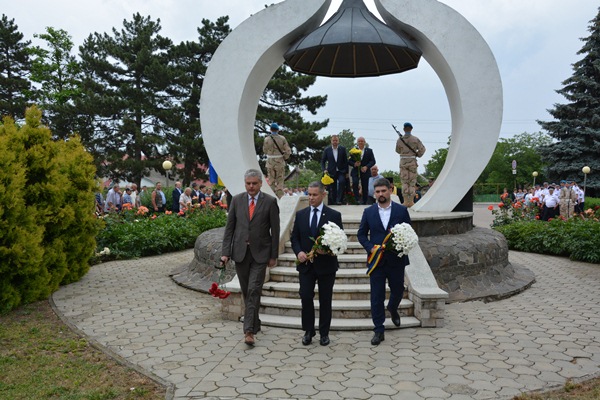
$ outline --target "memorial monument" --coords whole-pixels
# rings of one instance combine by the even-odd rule
[[[441,80],[449,103],[452,120],[452,136],[446,163],[434,185],[411,210],[411,217],[421,238],[421,247],[410,253],[411,264],[406,270],[410,299],[414,304],[414,314],[423,326],[440,326],[443,322],[443,305],[449,296],[437,286],[458,294],[454,300],[468,300],[474,298],[464,285],[469,282],[469,288],[488,285],[493,289],[487,298],[491,299],[519,291],[534,281],[532,275],[516,271],[508,262],[508,250],[503,236],[494,232],[473,232],[472,213],[453,213],[487,164],[495,148],[500,132],[503,108],[502,82],[496,61],[488,45],[474,27],[458,12],[436,0],[373,0],[384,22],[371,15],[362,0],[344,0],[338,12],[321,26],[331,0],[286,0],[260,11],[239,25],[221,44],[211,60],[204,82],[201,101],[201,117],[204,142],[211,161],[233,195],[244,191],[242,176],[247,169],[259,169],[254,143],[254,123],[259,100],[271,77],[284,62],[297,71],[310,74],[340,78],[355,78],[400,73],[417,67],[421,57],[429,63]],[[289,232],[294,212],[302,201],[283,198],[280,202],[282,221],[281,232]],[[188,271],[175,272],[175,281],[194,288],[194,277],[203,275]],[[224,314],[235,318],[235,307],[224,304]],[[355,318],[353,313],[340,311],[341,317]],[[289,261],[284,255],[280,259],[282,265]],[[288,237],[281,239],[282,247]]]

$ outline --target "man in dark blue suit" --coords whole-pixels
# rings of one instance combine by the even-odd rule
[[[360,161],[349,160],[349,165],[353,167],[351,171],[353,192],[355,197],[360,204],[367,204],[368,196],[368,182],[371,175],[370,170],[376,163],[373,150],[368,147],[365,147],[366,143],[364,137],[359,137],[357,140],[357,148],[362,152]],[[362,194],[359,198],[359,179],[362,189]]]
[[[308,260],[307,255],[312,249],[314,242],[311,238],[317,238],[322,226],[329,222],[333,222],[343,229],[341,213],[322,204],[325,197],[325,187],[319,182],[312,182],[308,188],[308,196],[310,206],[297,212],[291,236],[292,248],[298,259],[297,271],[299,272],[300,294],[302,306],[302,328],[305,332],[302,341],[303,345],[309,345],[315,335],[315,311],[314,307],[315,285],[318,281],[319,289],[319,322],[320,344],[324,346],[330,344],[329,333],[332,316],[332,306],[333,288],[337,271],[339,267],[337,256],[322,254],[317,254],[312,261]]]
[[[345,147],[339,145],[339,139],[338,135],[331,135],[331,146],[326,148],[323,154],[321,162],[322,171],[327,173],[334,181],[329,187],[329,204],[332,205],[334,204],[341,205],[343,200],[345,185],[346,187],[346,175],[348,172],[348,156]]]
[[[178,180],[175,184],[175,188],[173,189],[172,196],[172,212],[177,214],[180,210],[180,206],[179,201],[180,197],[183,192],[181,188],[182,184]]]
[[[384,334],[385,310],[384,305],[386,294],[386,279],[390,288],[390,296],[387,308],[391,315],[392,322],[398,327],[401,323],[398,308],[403,297],[404,285],[404,271],[409,262],[408,256],[398,257],[396,253],[384,251],[380,261],[376,268],[370,273],[371,299],[371,312],[374,325],[374,335],[371,341],[372,345],[377,345],[384,340]],[[364,210],[357,236],[359,241],[369,255],[377,249],[376,245],[381,245],[392,227],[403,222],[410,224],[411,220],[407,208],[391,201],[391,185],[387,179],[383,178],[374,181],[374,191],[377,202]]]

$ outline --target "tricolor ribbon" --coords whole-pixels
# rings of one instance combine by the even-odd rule
[[[389,232],[387,236],[384,239],[381,245],[375,245],[368,258],[367,263],[368,268],[366,273],[370,276],[375,269],[378,265],[383,255],[387,243],[392,236],[392,232]]]

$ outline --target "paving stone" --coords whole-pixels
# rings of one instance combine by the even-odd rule
[[[490,303],[474,302],[446,305],[445,327],[436,329],[411,328],[386,332],[386,341],[376,348],[370,345],[371,332],[332,332],[332,346],[301,346],[301,331],[264,326],[253,349],[242,343],[242,327],[239,322],[221,320],[220,302],[205,294],[190,291],[174,284],[168,277],[174,266],[186,264],[194,256],[191,251],[129,261],[115,261],[93,266],[81,281],[62,287],[52,296],[57,312],[102,346],[117,352],[129,362],[175,385],[174,399],[308,399],[449,399],[453,400],[509,398],[524,391],[544,389],[563,384],[568,378],[579,378],[600,372],[600,299],[599,271],[595,265],[569,261],[564,258],[514,252],[508,254],[511,263],[527,266],[536,274],[537,281],[530,289],[510,298]]]

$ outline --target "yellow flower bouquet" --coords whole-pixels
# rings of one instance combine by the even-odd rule
[[[328,174],[329,173],[325,172],[321,180],[321,183],[326,186],[330,185],[335,182],[334,181]]]

